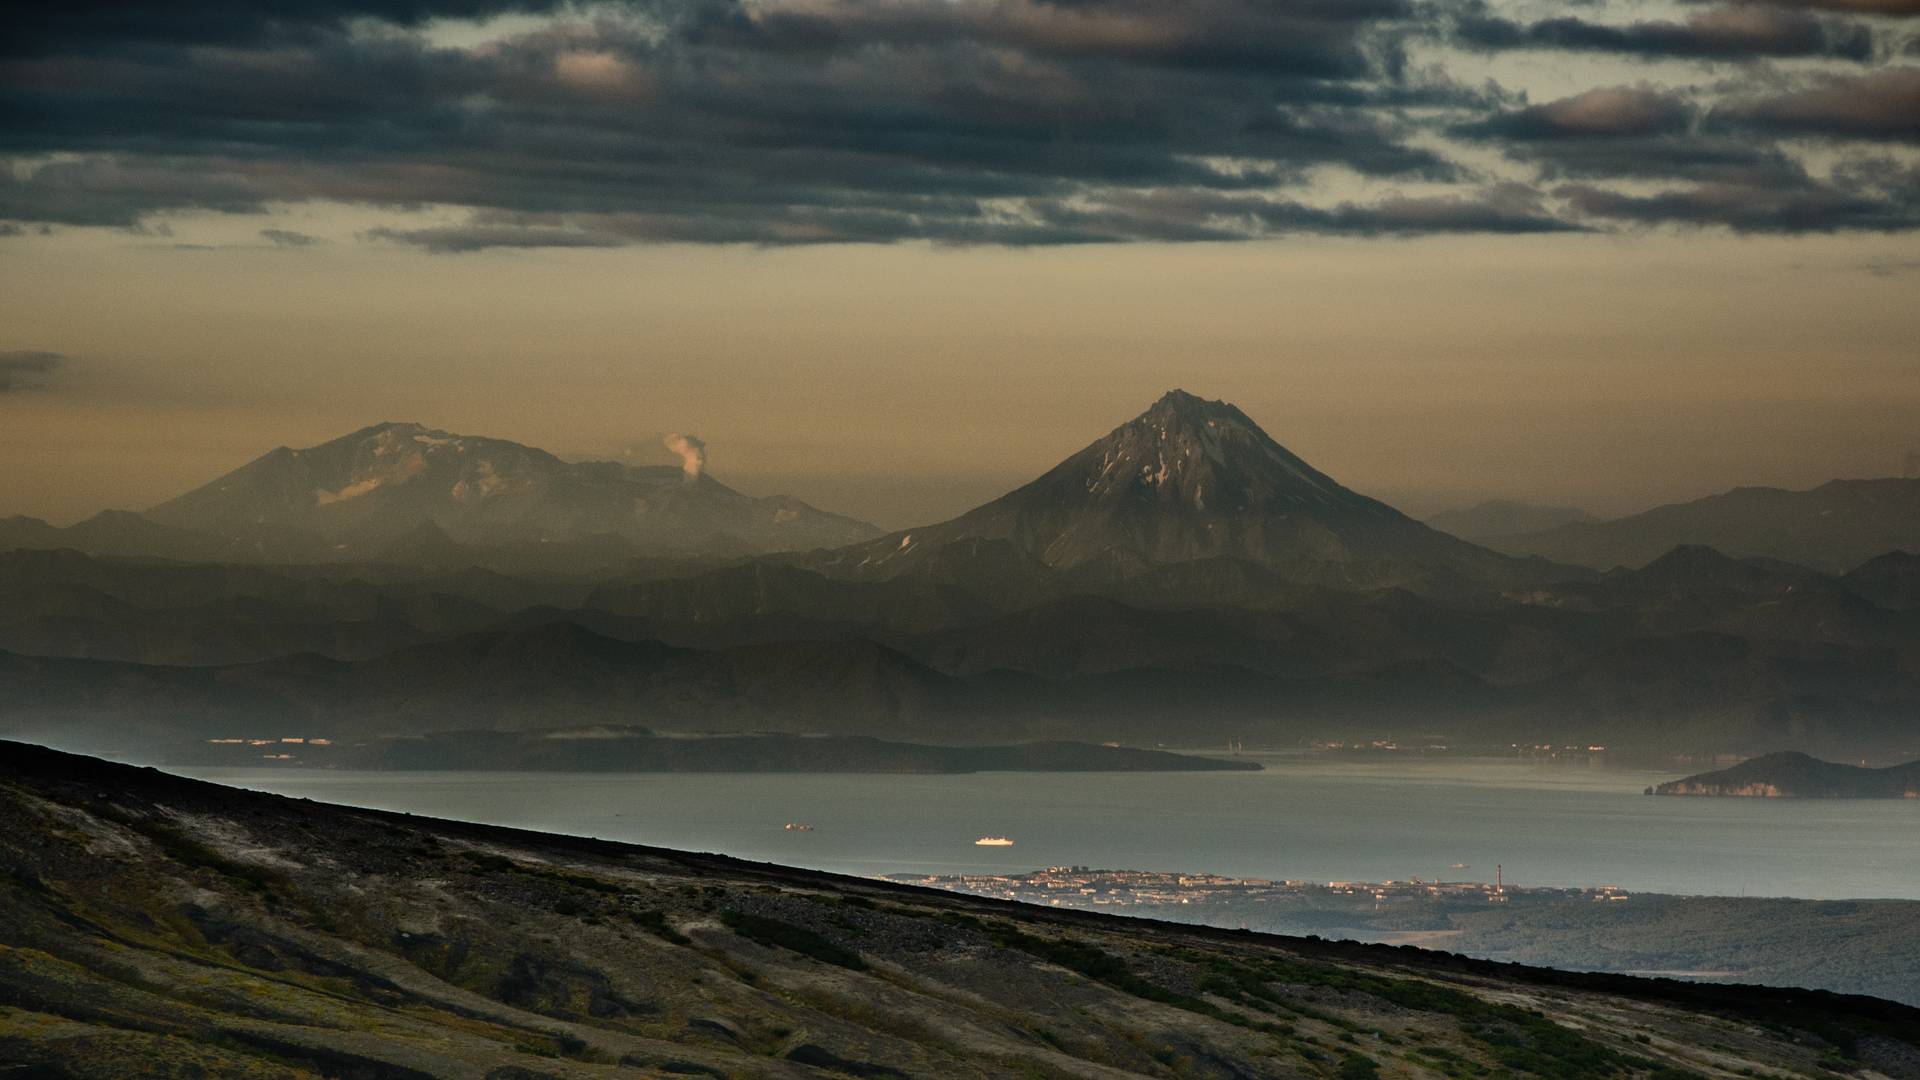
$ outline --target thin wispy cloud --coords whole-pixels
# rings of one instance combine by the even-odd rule
[[[33,350],[0,351],[0,393],[45,387],[66,358],[61,353]]]
[[[302,248],[315,246],[324,242],[321,238],[297,231],[278,228],[267,228],[259,231],[260,237],[276,247],[285,248]]]

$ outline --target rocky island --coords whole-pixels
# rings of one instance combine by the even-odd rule
[[[1795,798],[1920,798],[1920,760],[1880,769],[1822,761],[1801,752],[1783,752],[1756,757],[1724,770],[1698,774],[1648,788],[1647,795]]]

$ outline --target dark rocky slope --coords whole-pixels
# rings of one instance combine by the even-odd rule
[[[663,1075],[766,1077],[1325,1077],[1530,1075],[1600,1077],[1920,1075],[1920,1011],[1871,998],[1551,972],[1422,952],[1256,935],[1028,907],[708,856],[362,811],[250,793],[8,743],[0,763],[0,1068],[39,1077],[488,1077],[492,1080]]]

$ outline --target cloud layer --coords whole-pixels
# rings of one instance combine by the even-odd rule
[[[1474,0],[642,0],[578,5],[546,0],[344,0],[242,4],[172,2],[43,4],[25,11],[0,51],[0,235],[34,225],[138,229],[175,212],[258,213],[320,200],[379,208],[392,219],[358,238],[446,253],[513,247],[603,247],[656,242],[791,244],[911,240],[1012,245],[1245,239],[1294,233],[1550,232],[1667,223],[1761,231],[1902,230],[1920,226],[1907,148],[1920,141],[1920,69],[1890,59],[1909,0],[1705,4],[1675,20],[1623,18],[1594,3],[1580,16],[1525,22]],[[1685,86],[1603,85],[1533,105],[1491,80],[1456,76],[1452,60],[1541,50],[1695,65],[1701,77]],[[511,30],[461,40],[442,31],[502,15],[520,16]],[[314,236],[269,227],[258,234],[276,247],[311,247]],[[1793,147],[1810,139],[1829,145],[1822,170],[1810,170]]]
[[[0,393],[44,386],[65,359],[62,354],[45,351],[15,350],[11,351],[0,351]]]

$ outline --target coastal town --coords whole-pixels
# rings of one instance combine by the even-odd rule
[[[1277,880],[1194,873],[1056,866],[1018,874],[886,875],[888,881],[1040,905],[1108,911],[1256,929],[1350,915],[1371,922],[1397,911],[1411,917],[1432,912],[1513,901],[1558,902],[1573,900],[1616,905],[1630,900],[1631,893],[1616,886],[1519,889],[1504,883],[1502,869],[1496,866],[1492,881],[1431,881],[1416,877],[1378,882]]]
[[[292,736],[269,737],[245,736],[207,738],[206,745],[227,748],[243,749],[255,752],[260,760],[291,763],[299,760],[299,751],[310,747],[323,749],[332,746],[333,740],[326,737]]]

